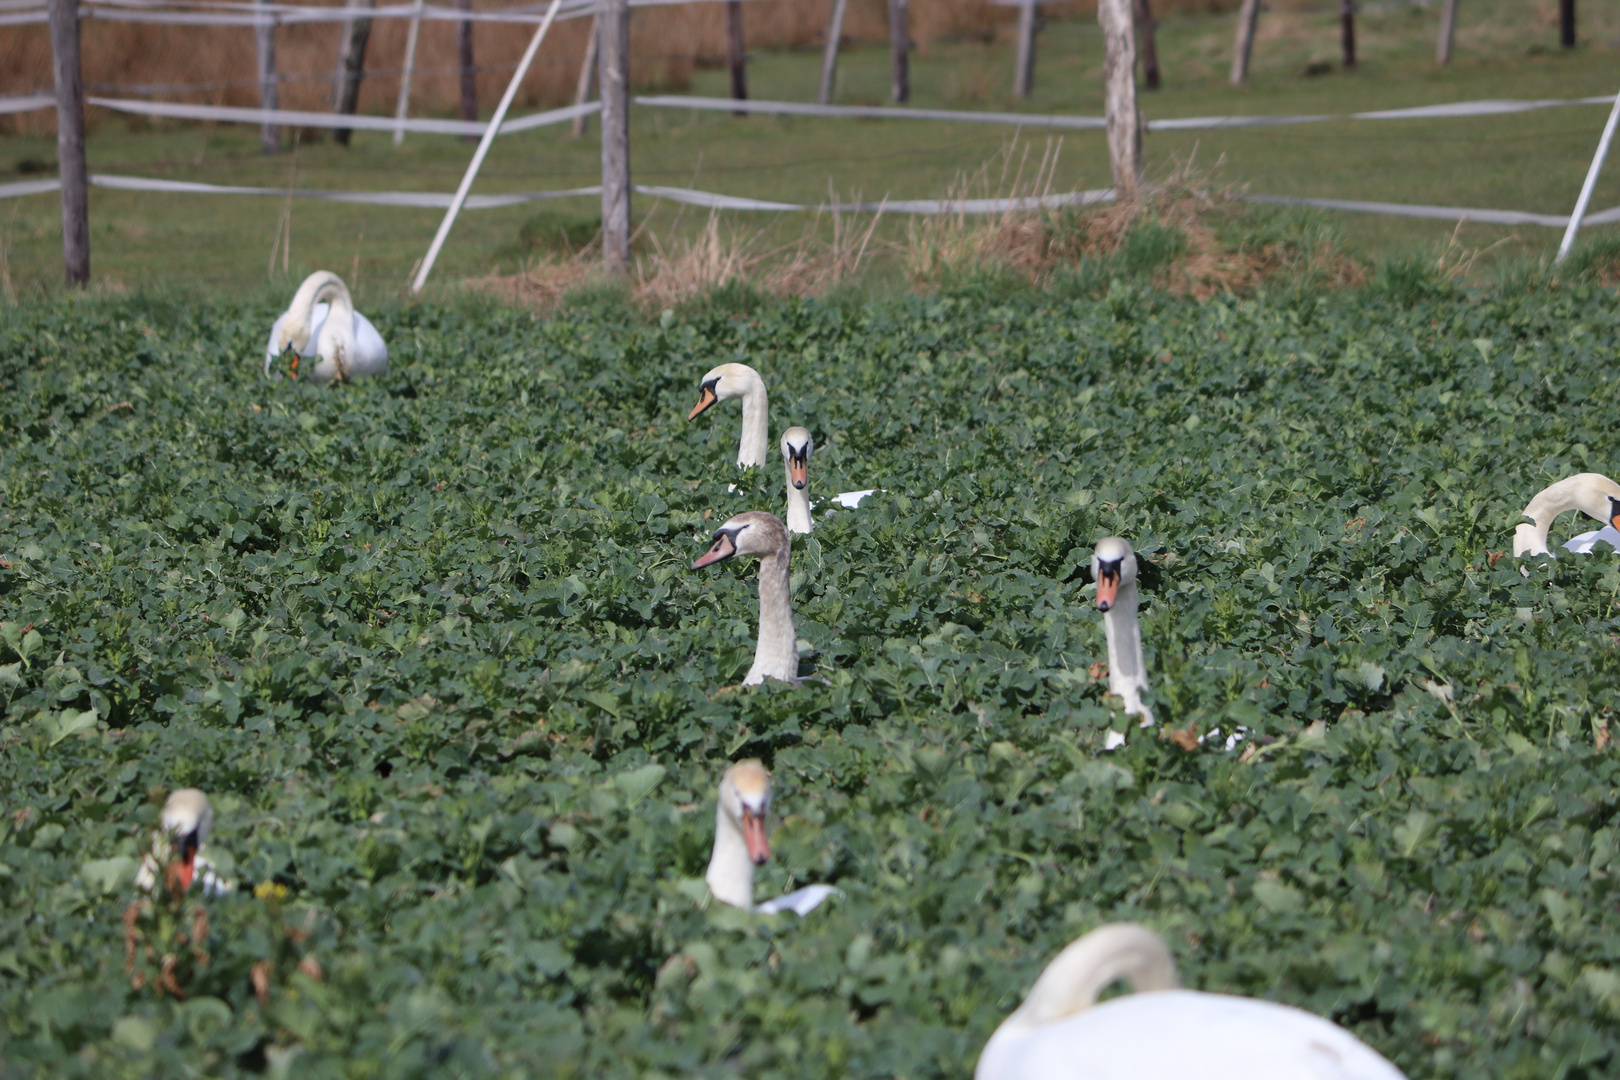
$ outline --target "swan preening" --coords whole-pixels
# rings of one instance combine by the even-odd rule
[[[1130,544],[1122,538],[1111,536],[1098,541],[1090,564],[1097,587],[1096,606],[1103,612],[1108,655],[1110,693],[1124,699],[1126,715],[1140,715],[1142,727],[1153,726],[1154,720],[1150,709],[1141,699],[1148,687],[1138,619],[1137,561]],[[1118,745],[1124,738],[1117,733],[1109,732],[1108,749]]]
[[[759,914],[775,914],[790,910],[803,917],[838,890],[828,885],[811,885],[755,906],[752,899],[754,867],[763,865],[771,856],[766,823],[771,801],[770,775],[761,762],[752,758],[730,766],[719,785],[714,846],[705,879],[716,901]]]
[[[304,279],[287,310],[272,327],[263,368],[268,375],[274,360],[290,348],[294,354],[291,370],[293,379],[299,378],[302,358],[314,356],[317,362],[303,374],[311,382],[329,382],[385,373],[388,365],[386,345],[370,320],[355,311],[350,293],[340,277],[328,271],[317,271]]]
[[[979,1057],[974,1080],[1329,1080],[1405,1080],[1388,1060],[1333,1023],[1301,1009],[1262,1000],[1179,989],[1173,957],[1158,936],[1141,925],[1122,923],[1103,926],[1069,945],[1043,971],[1021,1006],[997,1028]],[[1135,993],[1097,1004],[1097,995],[1119,979],[1130,984]]]
[[[694,419],[718,402],[738,397],[742,398],[742,427],[737,464],[744,467],[764,466],[766,460],[768,445],[768,400],[764,382],[756,370],[744,364],[728,363],[717,366],[704,375],[700,385],[700,398],[689,414],[689,420]]]
[[[691,565],[694,570],[741,555],[759,555],[759,619],[755,658],[743,682],[744,686],[757,685],[770,678],[798,685],[798,651],[792,613],[789,565],[791,552],[791,534],[781,520],[766,512],[751,511],[735,515],[714,531],[712,548]]]
[[[1548,533],[1555,519],[1567,511],[1576,510],[1604,524],[1604,528],[1574,537],[1561,546],[1574,553],[1590,553],[1600,541],[1620,550],[1620,486],[1608,477],[1595,473],[1579,473],[1561,480],[1539,492],[1524,509],[1523,516],[1532,520],[1516,526],[1513,550],[1514,557],[1551,555],[1548,546]]]
[[[160,873],[177,883],[181,891],[188,890],[195,879],[206,895],[215,896],[231,891],[234,885],[220,877],[211,861],[199,852],[212,829],[213,811],[205,794],[196,788],[184,788],[170,792],[161,815],[160,829],[154,833],[151,849],[143,855],[136,877],[136,886],[144,892],[153,892]]]

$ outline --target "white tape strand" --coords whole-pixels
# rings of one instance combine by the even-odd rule
[[[1569,221],[1568,215],[1553,215],[1516,211],[1477,209],[1366,201],[1256,195],[1238,195],[1240,200],[1259,204],[1293,206],[1451,221],[1469,221],[1478,223],[1508,225],[1534,225],[1564,229]],[[1609,214],[1620,215],[1620,207],[1585,219],[1590,223],[1604,223],[1598,220]]]
[[[482,136],[487,126],[483,123],[425,118],[400,121],[384,117],[292,110],[277,110],[107,98],[92,96],[86,99],[88,104],[127,113],[165,118],[213,121],[259,125],[267,123],[301,127],[340,128],[391,132],[402,126],[407,131],[430,134]],[[566,122],[599,110],[600,103],[591,102],[528,115],[504,123],[497,134],[504,135]],[[46,101],[54,107],[54,97]]]
[[[56,103],[54,95],[41,94],[26,96],[0,97],[0,114],[7,114],[54,108]]]

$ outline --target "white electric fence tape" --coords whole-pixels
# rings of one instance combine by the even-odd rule
[[[127,113],[165,118],[218,121],[258,125],[267,123],[294,126],[383,131],[392,132],[403,124],[403,130],[431,134],[482,136],[487,127],[486,123],[425,118],[400,121],[387,117],[292,110],[278,110],[106,98],[91,96],[86,98],[87,104]],[[503,122],[496,135],[505,135],[570,121],[579,116],[600,111],[600,102],[589,102],[525,116]],[[54,108],[54,97],[48,102]]]

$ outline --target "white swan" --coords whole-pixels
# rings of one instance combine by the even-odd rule
[[[1337,1025],[1301,1009],[1262,1000],[1180,989],[1171,953],[1154,933],[1139,925],[1123,923],[1101,927],[1068,946],[1043,971],[1022,1005],[997,1028],[979,1057],[974,1080],[1390,1080],[1404,1080],[1403,1074],[1383,1057]],[[1137,992],[1097,1004],[1098,993],[1122,978]]]
[[[386,373],[388,366],[386,346],[376,328],[365,316],[354,311],[352,299],[342,280],[329,271],[316,271],[302,282],[287,310],[272,327],[263,368],[268,375],[275,359],[291,348],[293,352],[292,375],[297,379],[301,360],[308,355],[319,359],[305,377],[314,382],[325,382]]]
[[[1566,511],[1576,510],[1606,525],[1603,529],[1575,536],[1563,545],[1564,549],[1576,553],[1591,553],[1600,541],[1620,550],[1620,485],[1606,476],[1595,473],[1580,473],[1563,479],[1542,490],[1532,499],[1522,513],[1533,521],[1516,525],[1513,552],[1514,557],[1552,555],[1547,546],[1549,530],[1555,519]]]
[[[811,885],[755,906],[752,900],[754,867],[765,863],[771,857],[766,825],[771,799],[770,775],[759,760],[749,759],[730,766],[719,785],[714,846],[705,879],[715,900],[757,914],[775,914],[790,910],[803,917],[839,890],[829,885]]]
[[[741,555],[760,556],[759,587],[759,618],[755,659],[741,685],[757,685],[770,678],[798,685],[798,651],[792,613],[789,567],[791,551],[791,535],[781,520],[766,512],[750,511],[735,515],[714,531],[711,549],[691,565],[694,570]]]
[[[792,427],[782,434],[781,446],[787,481],[787,506],[786,525],[792,533],[809,534],[813,529],[808,494],[808,461],[815,444],[809,431],[802,427]]]
[[[764,383],[758,372],[750,366],[737,363],[728,363],[717,366],[705,374],[701,382],[699,400],[689,414],[689,420],[693,420],[719,401],[742,397],[742,427],[737,464],[744,467],[764,466],[766,460],[768,445],[768,399]]]
[[[1138,619],[1137,560],[1129,543],[1121,537],[1111,537],[1101,539],[1095,547],[1091,563],[1092,574],[1097,586],[1096,605],[1103,614],[1108,653],[1110,693],[1124,699],[1126,715],[1140,715],[1142,727],[1153,726],[1154,720],[1150,709],[1141,699],[1148,687]],[[1124,741],[1122,734],[1110,731],[1105,748],[1111,749]]]
[[[219,876],[213,863],[199,852],[212,829],[213,812],[205,794],[196,788],[184,788],[170,792],[162,812],[160,829],[154,833],[151,849],[143,855],[135,880],[137,888],[150,894],[155,888],[160,872],[170,881],[170,870],[181,891],[189,889],[194,879],[199,883],[205,895],[218,896],[230,892],[235,886]]]

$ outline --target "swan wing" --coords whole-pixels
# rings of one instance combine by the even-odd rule
[[[386,345],[377,329],[365,315],[355,312],[355,357],[347,364],[351,375],[376,375],[385,373],[388,369],[388,354]]]
[[[768,915],[791,911],[800,916],[805,916],[825,901],[829,896],[842,893],[831,885],[819,884],[805,887],[768,901],[759,904],[753,909],[755,913]]]
[[[1354,1036],[1326,1020],[1305,1011],[1265,1001],[1192,991],[1166,991],[1126,995],[1057,1022],[1032,1028],[1012,1020],[999,1029],[987,1045],[975,1073],[976,1080],[1231,1080],[1405,1080],[1398,1069]]]
[[[1571,538],[1562,545],[1564,549],[1573,553],[1585,554],[1595,552],[1604,553],[1599,544],[1606,544],[1611,550],[1620,550],[1620,532],[1611,525],[1598,530],[1581,534]]]
[[[877,489],[867,489],[865,490],[840,493],[833,496],[831,500],[846,508],[856,509],[864,498],[875,493]]]

